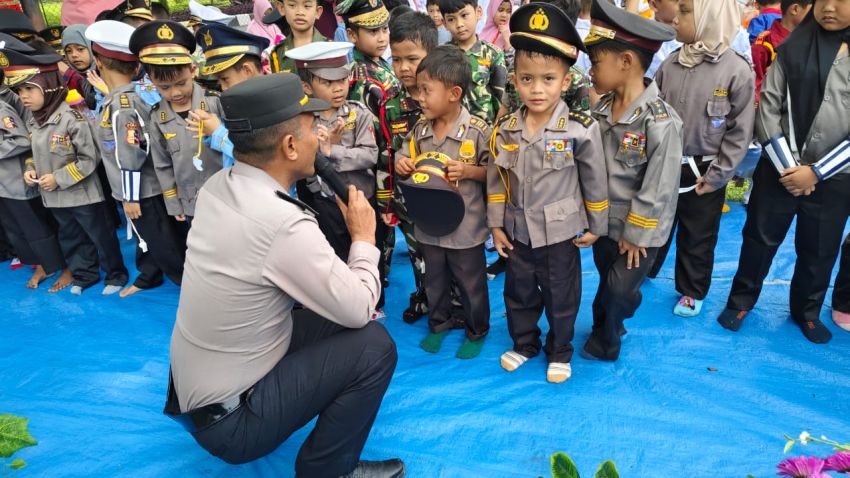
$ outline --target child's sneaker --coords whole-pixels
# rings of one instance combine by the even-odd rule
[[[550,362],[548,366],[547,371],[547,381],[550,383],[562,383],[567,381],[571,376],[571,363]]]
[[[500,362],[503,369],[509,372],[513,372],[527,362],[528,358],[516,352],[512,351],[506,351],[500,358]]]
[[[383,310],[384,309],[375,309],[372,314],[371,319],[372,320],[377,320],[385,318],[385,314]]]
[[[79,296],[83,293],[83,288],[80,286],[76,285],[72,285],[70,289],[70,294]]]
[[[673,310],[673,314],[682,317],[695,317],[700,313],[703,302],[702,300],[697,300],[688,296],[682,296],[676,305]]]
[[[17,270],[26,266],[22,263],[19,258],[15,257],[11,259],[10,266],[9,266],[12,271]]]
[[[717,319],[718,323],[723,327],[731,331],[737,332],[741,327],[745,318],[749,311],[742,311],[726,308]]]
[[[850,332],[850,313],[840,311],[833,309],[832,314],[832,319],[837,326],[846,331]]]

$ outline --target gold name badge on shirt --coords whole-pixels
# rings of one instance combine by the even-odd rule
[[[469,162],[474,158],[476,151],[474,142],[470,139],[465,139],[462,143],[459,149],[459,155],[465,162]]]
[[[728,97],[728,89],[726,89],[718,88],[714,90],[714,96],[717,97]]]

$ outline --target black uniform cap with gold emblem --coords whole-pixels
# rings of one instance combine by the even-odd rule
[[[245,133],[279,124],[302,113],[310,113],[329,109],[330,105],[322,100],[308,97],[304,92],[301,80],[293,73],[281,73],[257,77],[240,83],[222,93],[221,98],[225,127],[232,133]]]
[[[154,21],[138,27],[131,37],[129,45],[131,52],[139,57],[140,63],[162,66],[185,65],[193,63],[191,54],[196,48],[195,38],[191,31],[179,23],[171,21]]]
[[[453,184],[449,182],[447,172],[447,165],[450,158],[444,154],[434,151],[421,153],[414,160],[415,170],[409,177],[399,182],[400,188],[405,199],[405,206],[410,217],[416,226],[428,235],[438,237],[454,232],[463,220],[465,213],[465,207],[462,195]]]
[[[336,5],[334,12],[338,15],[344,18],[347,25],[369,29],[376,29],[387,25],[389,21],[389,13],[381,0],[341,0]]]
[[[35,50],[32,46],[9,34],[0,32],[0,46],[0,51],[5,50],[13,50],[17,52],[29,54],[35,52]],[[0,65],[1,68],[4,65]]]
[[[38,36],[44,40],[48,44],[56,50],[60,55],[62,51],[62,34],[64,30],[65,26],[52,26],[54,27],[49,27],[39,32],[38,31]]]
[[[236,64],[246,55],[254,56],[260,59],[264,50],[270,45],[269,39],[261,37],[218,23],[204,23],[196,33],[196,40],[203,50],[206,62],[201,72],[204,76],[219,73]]]
[[[13,9],[0,9],[0,32],[9,34],[23,41],[27,41],[37,34],[31,21],[24,13]]]
[[[122,21],[126,18],[136,18],[147,21],[153,21],[154,17],[150,8],[150,0],[124,0],[119,3],[112,11],[110,18],[118,21]]]
[[[664,42],[674,39],[676,34],[674,29],[659,22],[647,19],[619,8],[605,0],[594,0],[591,12],[591,26],[588,35],[585,39],[585,44],[589,47],[611,40],[644,50],[653,54],[659,50]]]
[[[566,59],[569,64],[573,64],[577,58],[579,51],[586,52],[585,46],[569,17],[559,8],[551,4],[545,3],[532,2],[519,8],[512,14],[509,25],[511,33],[510,40],[511,45],[517,50],[522,50],[560,57]]]
[[[4,73],[4,85],[11,88],[15,87],[30,80],[36,75],[43,72],[52,71],[58,71],[58,62],[62,60],[61,56],[52,53],[42,54],[23,53],[18,51],[13,50],[3,47],[0,51],[0,68],[2,68]]]

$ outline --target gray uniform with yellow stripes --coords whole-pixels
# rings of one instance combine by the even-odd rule
[[[658,98],[658,89],[653,81],[638,99],[633,102],[619,120],[612,117],[613,94],[605,95],[593,110],[592,115],[600,126],[608,174],[609,214],[608,236],[615,241],[622,239],[642,247],[658,247],[664,244],[669,235],[675,215],[681,171],[682,144],[681,139],[682,122],[675,111]]]
[[[173,110],[168,102],[164,100],[154,106],[151,116],[150,140],[155,169],[163,194],[168,212],[172,216],[184,215],[193,216],[198,191],[209,178],[223,167],[222,154],[201,143],[195,135],[186,129],[187,123],[180,115]],[[193,89],[191,110],[201,109],[219,117],[223,117],[220,101],[217,95],[212,95],[204,91],[202,87],[196,84]],[[200,159],[200,171],[193,160],[197,155]]]
[[[570,240],[586,229],[597,236],[606,235],[608,230],[608,192],[606,168],[600,138],[599,125],[590,117],[577,113],[570,113],[566,103],[560,101],[548,124],[533,137],[528,137],[525,131],[525,107],[505,117],[494,130],[490,145],[495,161],[487,165],[487,206],[488,227],[503,228],[510,238],[535,248],[551,245]]]
[[[28,200],[39,196],[38,188],[26,186],[23,178],[25,163],[33,163],[29,134],[23,121],[13,107],[4,101],[0,101],[0,197],[19,200]]]
[[[106,101],[97,131],[100,142],[103,162],[115,200],[126,202],[138,202],[142,199],[162,194],[162,190],[154,170],[153,161],[149,160],[150,154],[150,140],[149,136],[151,108],[135,94],[135,84],[129,84],[113,90],[111,98]]]
[[[99,179],[94,172],[100,160],[100,154],[91,123],[80,113],[63,102],[46,123],[40,126],[34,119],[30,120],[28,127],[32,134],[31,139],[34,162],[27,163],[26,170],[35,170],[39,177],[49,173],[54,175],[58,188],[53,191],[40,191],[45,206],[51,208],[62,208],[86,205],[102,202],[104,197]]]

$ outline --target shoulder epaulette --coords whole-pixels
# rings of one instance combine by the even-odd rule
[[[77,110],[72,108],[70,111],[73,117],[78,121],[85,121],[85,117]]]
[[[660,120],[669,119],[670,117],[667,107],[661,99],[657,99],[649,103],[650,109],[651,109],[656,120]]]
[[[119,104],[120,108],[124,108],[125,109],[131,108],[131,103],[129,97],[125,94],[121,94],[119,98]]]
[[[482,131],[482,132],[487,130],[489,126],[486,121],[476,116],[472,115],[470,118],[470,125]]]
[[[581,124],[585,127],[589,127],[595,120],[591,117],[582,113],[572,111],[568,114],[570,119],[577,122]]]
[[[515,126],[518,120],[514,113],[510,113],[502,116],[503,117],[498,118],[494,124],[494,129],[505,127],[511,128]]]

